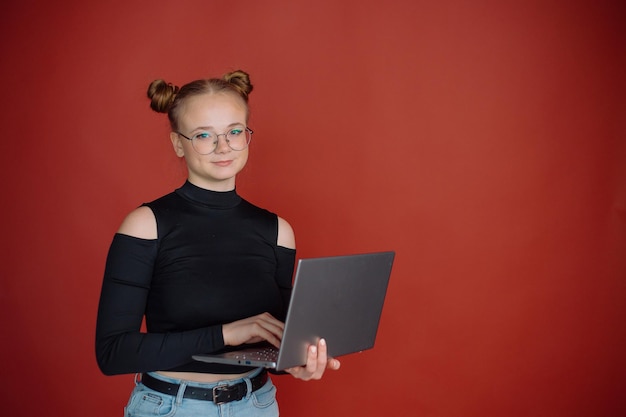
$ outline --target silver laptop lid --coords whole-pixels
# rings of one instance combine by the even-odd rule
[[[374,345],[395,253],[394,251],[307,259],[299,260],[296,271],[295,282],[276,368],[280,370],[306,363],[306,348],[311,344],[315,344],[323,337],[327,342],[330,357],[335,357],[372,348]]]

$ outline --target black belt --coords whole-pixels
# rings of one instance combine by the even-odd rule
[[[243,399],[247,394],[247,383],[243,381],[233,385],[221,384],[211,388],[202,388],[191,385],[186,386],[183,398],[212,401],[216,404],[222,404]],[[141,383],[147,387],[155,391],[175,396],[178,392],[180,385],[163,381],[153,377],[148,374],[142,374]],[[250,378],[251,384],[251,393],[264,386],[268,379],[267,370],[263,369],[260,374],[254,377]]]

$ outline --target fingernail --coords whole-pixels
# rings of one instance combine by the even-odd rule
[[[311,353],[316,354],[317,352],[317,347],[313,345],[311,347]]]
[[[326,343],[325,339],[321,338],[323,339],[320,339],[319,343],[321,344],[319,345],[325,346],[326,344]]]

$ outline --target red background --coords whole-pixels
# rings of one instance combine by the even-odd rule
[[[0,321],[3,388],[0,392],[3,415],[121,416],[134,377],[100,375],[94,359],[94,323],[105,256],[112,236],[125,214],[141,203],[167,193],[182,183],[185,171],[170,147],[166,117],[150,111],[144,90],[155,77],[177,84],[239,68],[249,71],[256,88],[251,97],[253,138],[250,163],[237,182],[244,197],[285,217],[295,227],[300,257],[395,249],[397,257],[375,349],[343,358],[343,368],[320,382],[305,383],[286,377],[275,378],[284,416],[626,416],[626,281],[626,9],[624,1],[351,0],[285,1],[4,1],[0,8],[3,249],[1,253]]]

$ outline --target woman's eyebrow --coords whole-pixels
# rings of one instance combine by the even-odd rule
[[[209,130],[213,131],[215,130],[213,126],[200,126],[193,129],[192,130],[192,131],[199,130]],[[245,126],[245,123],[237,122],[235,122],[228,125],[227,128],[229,128],[237,126]]]

